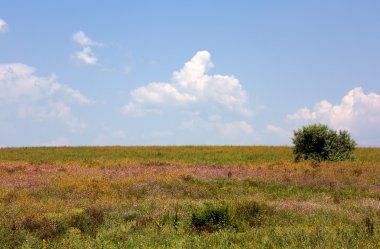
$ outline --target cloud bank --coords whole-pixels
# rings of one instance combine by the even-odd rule
[[[326,100],[323,100],[315,104],[314,108],[303,107],[293,114],[287,116],[287,120],[292,122],[313,123],[318,122],[327,124],[336,129],[344,129],[350,131],[355,136],[362,145],[367,145],[376,144],[380,138],[380,95],[372,92],[366,93],[363,92],[362,88],[358,87],[351,90],[344,96],[339,104],[333,104]]]
[[[209,74],[209,70],[214,66],[211,60],[211,54],[207,51],[198,51],[190,60],[185,63],[181,69],[172,73],[171,82],[153,82],[135,89],[131,91],[129,102],[123,106],[123,113],[129,117],[139,117],[140,124],[145,127],[149,126],[158,116],[162,121],[158,122],[160,130],[154,126],[150,130],[156,134],[166,134],[160,137],[159,143],[165,143],[166,138],[179,144],[193,144],[202,141],[206,144],[249,144],[253,142],[257,135],[252,126],[247,119],[251,117],[253,112],[249,107],[248,95],[237,78],[231,75]],[[158,136],[154,136],[149,142],[155,143]],[[141,138],[148,140],[146,136]]]
[[[3,115],[7,115],[23,119],[29,119],[35,122],[40,122],[54,120],[62,123],[72,132],[78,132],[84,129],[85,123],[81,120],[72,114],[72,105],[79,104],[88,104],[92,102],[89,99],[76,90],[68,86],[58,83],[55,76],[41,77],[36,75],[36,69],[30,66],[18,62],[13,64],[0,64],[0,108],[7,111],[7,113],[3,112]]]
[[[147,85],[136,89],[131,92],[131,99],[123,108],[125,114],[142,116],[148,113],[157,113],[168,107],[194,108],[198,105],[202,105],[202,108],[211,108],[222,109],[245,115],[249,115],[253,112],[247,107],[248,101],[247,94],[243,89],[238,79],[233,76],[221,75],[210,75],[206,73],[213,67],[210,53],[206,51],[198,51],[191,60],[185,63],[182,69],[173,73],[171,82],[150,83]]]

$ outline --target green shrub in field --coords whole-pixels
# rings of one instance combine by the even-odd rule
[[[319,124],[314,124],[305,126],[298,130],[294,131],[293,144],[294,144],[293,153],[295,157],[295,161],[306,160],[329,161],[354,160],[354,153],[353,153],[356,143],[347,131],[341,131],[337,132],[331,129],[329,129],[327,125]]]
[[[72,216],[69,222],[70,227],[77,228],[81,231],[85,233],[92,235],[90,236],[95,236],[97,232],[98,227],[103,224],[104,220],[104,212],[102,209],[94,207],[89,207],[82,211],[77,213]]]
[[[217,206],[207,203],[204,207],[199,209],[192,213],[191,222],[192,227],[197,231],[203,231],[212,232],[228,227],[232,224],[228,206],[224,205],[219,205]]]

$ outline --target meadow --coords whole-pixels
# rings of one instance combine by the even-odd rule
[[[0,248],[380,248],[380,148],[357,148],[355,152],[356,160],[343,162],[293,162],[292,147],[242,146],[181,146],[153,147],[62,147],[0,148]]]

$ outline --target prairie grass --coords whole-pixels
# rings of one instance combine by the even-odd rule
[[[380,148],[358,148],[355,152],[357,160],[345,162],[311,162],[293,163],[291,147],[237,146],[175,146],[171,147],[106,147],[6,148],[0,149],[0,245],[4,248],[225,248],[380,248]]]

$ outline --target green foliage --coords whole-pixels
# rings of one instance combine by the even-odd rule
[[[295,157],[295,161],[305,160],[328,161],[335,161],[350,160],[354,159],[354,153],[353,153],[356,143],[347,131],[341,131],[337,132],[331,129],[329,129],[327,125],[319,124],[315,124],[309,125],[303,127],[294,132],[293,143],[294,144],[293,153]]]
[[[101,166],[114,168],[137,164],[147,166],[152,166],[172,164],[182,164],[203,165],[207,164],[220,165],[233,165],[237,163],[243,163],[291,160],[291,148],[283,146],[274,147],[262,146],[152,146],[136,147],[132,146],[124,147],[109,147],[36,147],[14,148],[0,148],[0,161],[11,161],[26,162],[33,165],[53,165],[72,164],[72,163],[95,167]],[[273,149],[276,151],[274,154]]]
[[[104,223],[104,212],[102,209],[95,207],[90,207],[86,209],[73,215],[69,223],[71,228],[72,227],[80,229],[79,230],[92,236],[96,236],[97,228]]]
[[[229,226],[231,226],[231,219],[228,206],[224,205],[217,206],[207,203],[204,207],[192,213],[191,222],[192,227],[197,231],[202,231],[213,232]]]
[[[213,204],[207,203],[203,206],[192,213],[191,220],[191,226],[197,231],[201,231],[214,232],[226,228],[242,229],[243,230],[247,227],[259,227],[267,216],[272,213],[272,209],[268,206],[264,204],[260,204],[256,201],[244,200],[242,201],[234,202],[228,205],[226,204]]]

